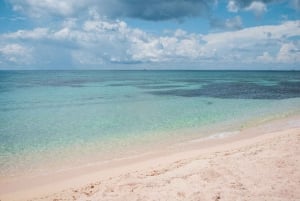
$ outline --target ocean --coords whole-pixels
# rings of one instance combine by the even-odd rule
[[[189,140],[203,138],[230,131],[234,132],[244,127],[275,118],[296,114],[300,113],[300,71],[295,71],[0,71],[0,178],[22,175],[44,173],[50,170],[57,170],[85,165],[91,165],[95,162],[107,161],[154,150],[158,147],[164,147]]]

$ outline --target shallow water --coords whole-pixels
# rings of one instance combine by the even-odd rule
[[[0,176],[16,175],[20,173],[43,171],[43,166],[59,165],[70,163],[79,164],[88,163],[90,156],[99,155],[117,157],[141,146],[150,151],[155,145],[164,142],[175,141],[203,136],[205,129],[226,125],[231,126],[240,126],[246,122],[277,117],[299,112],[300,104],[300,72],[236,71],[0,71]],[[203,132],[191,135],[184,132],[177,132],[185,129],[202,129]]]

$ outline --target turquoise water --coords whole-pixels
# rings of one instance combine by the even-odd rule
[[[234,71],[0,71],[0,176],[11,176],[19,173],[43,171],[43,166],[59,166],[69,162],[77,165],[89,163],[92,158],[102,160],[120,156],[126,152],[134,154],[135,147],[142,147],[146,150],[150,150],[158,144],[165,142],[174,142],[192,138],[203,137],[210,128],[229,126],[238,128],[247,122],[300,112],[300,72]],[[187,129],[202,129],[197,135],[184,132],[178,132]]]

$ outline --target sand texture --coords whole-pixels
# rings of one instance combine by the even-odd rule
[[[172,201],[179,200],[212,201],[221,200],[228,201],[241,200],[300,201],[300,117],[297,115],[264,123],[239,130],[239,134],[218,139],[198,140],[192,140],[179,145],[174,145],[172,149],[164,150],[154,150],[152,155],[142,154],[141,156],[109,163],[104,165],[94,165],[89,167],[70,170],[41,176],[18,178],[14,180],[0,180],[0,201],[23,200],[41,201],[46,200],[56,201],[60,200],[105,201],[133,201],[168,200]]]
[[[206,154],[202,152],[198,154],[193,151],[189,156],[188,152],[181,154],[182,159],[174,157],[175,161],[166,163],[160,162],[156,167],[152,167],[141,170],[132,170],[122,174],[95,182],[84,186],[80,188],[71,188],[67,190],[39,198],[34,200],[117,200],[123,201],[128,200],[168,200],[172,201],[179,200],[226,200],[230,201],[235,200],[276,200],[280,201],[287,200],[300,200],[300,129],[292,129],[250,139],[245,142],[237,142],[219,150],[215,149]]]

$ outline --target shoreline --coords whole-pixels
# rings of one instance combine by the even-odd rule
[[[172,166],[177,161],[193,161],[195,158],[207,155],[222,154],[232,151],[234,149],[244,149],[248,147],[252,147],[259,142],[286,136],[295,135],[299,139],[300,131],[300,115],[295,115],[266,122],[265,123],[243,129],[237,134],[220,138],[192,140],[180,144],[176,144],[165,150],[158,150],[152,153],[146,153],[135,157],[113,161],[107,163],[95,164],[91,166],[76,168],[67,171],[57,172],[50,175],[46,175],[37,177],[23,178],[12,182],[6,181],[0,181],[0,200],[25,200],[39,197],[43,197],[47,200],[45,196],[57,193],[63,197],[68,196],[61,191],[70,191],[70,188],[75,189],[79,192],[84,186],[93,184],[103,180],[107,180],[120,177],[125,174],[131,174],[135,172],[140,172],[143,174],[159,167],[163,167],[163,169],[167,169],[166,167]],[[153,177],[156,174],[154,170]],[[300,181],[300,178],[295,178]],[[75,195],[79,193],[72,193]]]

